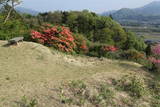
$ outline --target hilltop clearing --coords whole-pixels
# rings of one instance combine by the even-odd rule
[[[111,78],[119,78],[124,75],[132,73],[141,77],[149,79],[154,77],[142,69],[142,66],[136,63],[126,61],[114,60],[93,58],[84,56],[73,56],[64,54],[50,49],[42,45],[30,42],[25,42],[21,43],[17,46],[11,46],[9,47],[5,46],[6,41],[0,41],[0,106],[7,107],[12,107],[17,105],[24,95],[28,98],[33,98],[37,99],[38,103],[38,107],[60,107],[64,105],[54,98],[58,99],[58,95],[56,93],[55,89],[61,85],[61,83],[65,83],[72,80],[98,81],[102,81]]]

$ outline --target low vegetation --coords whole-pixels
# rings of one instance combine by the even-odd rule
[[[123,76],[119,79],[111,78],[107,78],[108,80],[102,82],[102,80],[100,81],[93,81],[96,82],[96,85],[92,83],[85,82],[81,80],[72,81],[67,84],[63,85],[62,86],[59,90],[59,96],[60,94],[59,100],[60,100],[62,104],[66,104],[72,106],[72,105],[83,106],[104,107],[108,106],[115,107],[119,106],[120,107],[126,106],[127,107],[159,107],[159,102],[160,104],[159,98],[157,98],[156,99],[155,94],[157,94],[157,84],[158,82],[153,83],[152,85],[155,86],[156,84],[156,87],[150,87],[151,84],[149,84],[146,81],[147,78],[143,78],[134,74],[129,74],[131,75],[125,75]]]

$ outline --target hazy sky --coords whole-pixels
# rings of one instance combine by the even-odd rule
[[[22,0],[23,2],[21,6],[21,7],[30,8],[39,11],[46,11],[63,10],[80,10],[87,9],[96,12],[101,12],[110,10],[114,10],[126,7],[127,8],[133,8],[140,7],[153,1],[156,1],[154,0]]]

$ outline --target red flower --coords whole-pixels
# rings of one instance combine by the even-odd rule
[[[119,49],[114,46],[105,46],[101,48],[104,50],[102,51],[109,51],[114,52],[118,50]]]
[[[39,43],[44,44],[52,45],[62,51],[71,52],[72,52],[76,45],[75,46],[73,35],[72,37],[72,33],[68,28],[61,26],[63,27],[56,26],[51,28],[45,29],[41,32],[33,31],[31,32],[32,38],[33,39],[38,41]]]

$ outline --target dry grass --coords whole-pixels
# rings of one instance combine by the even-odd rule
[[[123,61],[114,61],[106,59],[99,59],[95,58],[66,55],[58,52],[51,52],[51,50],[39,44],[26,42],[21,43],[17,46],[13,46],[7,47],[3,46],[8,42],[4,41],[0,41],[0,107],[12,107],[17,105],[16,103],[20,100],[22,96],[26,96],[29,98],[36,98],[38,101],[38,107],[58,107],[63,106],[56,101],[55,90],[54,90],[60,83],[65,82],[70,80],[91,78],[96,79],[100,79],[109,78],[113,76],[115,77],[119,77],[124,74],[132,72],[138,73],[136,74],[140,75],[144,76],[145,72],[141,69],[141,65],[135,63]]]

